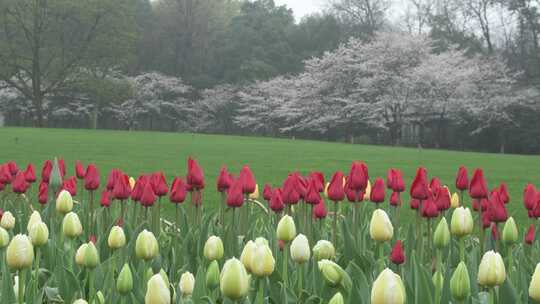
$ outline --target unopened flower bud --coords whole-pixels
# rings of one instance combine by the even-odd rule
[[[293,218],[288,215],[284,215],[279,222],[277,228],[277,239],[285,242],[289,242],[293,240],[296,236],[296,228]]]
[[[77,214],[73,212],[68,212],[64,217],[62,225],[63,232],[65,236],[71,238],[75,238],[81,235],[83,231],[82,232],[82,227],[81,223]]]
[[[136,240],[135,248],[137,257],[148,261],[156,257],[159,252],[159,247],[156,239],[153,233],[148,231],[146,229],[140,232]]]
[[[33,246],[28,236],[22,234],[18,234],[12,239],[7,248],[6,255],[6,260],[8,265],[11,269],[20,270],[28,268],[32,266],[33,261],[34,257],[34,253]]]
[[[114,249],[118,249],[123,247],[126,243],[126,237],[123,230],[120,226],[113,226],[110,232],[108,239],[108,244],[109,248]]]
[[[219,260],[223,257],[224,249],[222,240],[219,237],[215,236],[210,236],[206,242],[203,249],[204,255],[209,261]]]
[[[192,273],[188,272],[184,272],[181,276],[179,284],[179,288],[182,295],[183,296],[190,296],[192,295],[195,283],[195,278]]]
[[[47,225],[43,222],[39,222],[32,225],[32,226],[29,232],[29,235],[33,245],[36,247],[40,247],[45,245],[47,244],[49,235],[49,231]]]
[[[132,290],[133,286],[133,279],[131,270],[129,266],[129,264],[125,263],[120,272],[117,280],[116,287],[117,290],[120,294],[124,295],[128,293]]]

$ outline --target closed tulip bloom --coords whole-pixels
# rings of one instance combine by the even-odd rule
[[[510,202],[510,197],[508,191],[508,189],[506,183],[504,183],[504,182],[500,184],[499,189],[500,199],[504,202],[502,203],[506,204]]]
[[[491,250],[485,253],[481,260],[479,267],[478,276],[478,283],[482,286],[490,288],[502,285],[506,278],[506,272],[504,263],[502,258],[500,254]]]
[[[147,284],[147,289],[145,297],[145,304],[171,304],[171,297],[169,287],[166,283],[163,278],[160,274],[154,274],[149,280]]]
[[[152,175],[150,179],[150,183],[152,186],[155,194],[159,197],[165,196],[168,192],[168,187],[165,176],[162,172],[157,172],[153,174]]]
[[[41,179],[46,182],[48,183],[49,179],[52,169],[52,162],[51,160],[48,160],[44,161],[41,172]]]
[[[531,183],[527,184],[524,190],[523,200],[525,208],[528,210],[530,210],[534,209],[537,203],[537,191],[533,184],[529,184]]]
[[[462,191],[467,190],[469,185],[468,177],[468,173],[466,168],[464,166],[460,166],[457,173],[455,182],[456,188]]]
[[[330,286],[335,287],[340,286],[347,290],[348,289],[352,288],[352,282],[350,277],[339,265],[332,261],[323,259],[317,263],[320,271],[324,278],[326,283]]]
[[[116,182],[116,181],[119,177],[119,176],[123,174],[121,170],[114,168],[109,172],[105,186],[107,190],[112,191]]]
[[[317,205],[321,200],[320,192],[318,190],[318,181],[315,179],[310,179],[308,185],[306,192],[306,195],[304,199],[307,204],[313,205]]]
[[[313,217],[317,219],[322,219],[326,218],[328,212],[327,211],[325,205],[324,200],[320,199],[322,200],[313,208]]]
[[[538,263],[532,276],[528,291],[529,297],[537,302],[540,301],[540,263]]]
[[[46,245],[48,241],[49,233],[48,227],[45,223],[40,221],[32,225],[29,231],[29,235],[33,245],[36,247],[40,247]]]
[[[63,183],[62,188],[62,190],[65,190],[69,192],[71,196],[76,196],[77,192],[77,181],[75,176],[71,176],[73,177],[66,178]]]
[[[37,223],[42,222],[42,220],[39,212],[37,211],[33,211],[29,219],[27,226],[27,229],[28,233],[30,231],[32,226]]]
[[[82,299],[78,299],[74,301],[73,304],[88,304],[88,302],[86,300]]]
[[[439,178],[437,177],[433,177],[429,185],[429,187],[431,191],[433,194],[437,194],[441,187],[441,183]]]
[[[73,200],[71,195],[68,191],[64,190],[62,190],[59,194],[56,200],[56,211],[61,214],[64,215],[70,212],[73,208]]]
[[[384,210],[380,209],[376,209],[373,213],[370,223],[370,235],[372,239],[379,242],[383,242],[391,240],[393,236],[393,226],[387,214]]]
[[[251,240],[249,240],[245,245],[242,251],[240,258],[240,260],[248,272],[251,272],[251,265],[253,253],[256,247],[255,243]]]
[[[406,299],[406,294],[405,289],[400,276],[393,272],[388,267],[382,271],[374,282],[371,292],[371,304],[401,304],[405,303]]]
[[[122,268],[118,276],[118,278],[116,284],[116,288],[119,293],[123,295],[127,294],[128,293],[132,290],[133,286],[133,279],[131,269],[130,270],[129,264],[126,263]]]
[[[0,221],[0,227],[1,227],[9,231],[10,230],[15,226],[15,218],[11,212],[9,211],[7,211],[3,213],[3,214]]]
[[[144,184],[143,190],[140,199],[141,204],[145,207],[149,207],[153,205],[157,199],[152,186],[150,182],[148,181]]]
[[[270,248],[267,244],[260,242],[255,241],[255,247],[252,253],[250,266],[252,274],[258,277],[266,277],[270,276],[273,272],[275,267],[275,261]]]
[[[170,193],[170,197],[169,197],[171,202],[176,204],[183,203],[185,200],[187,193],[186,185],[182,178],[176,177],[175,177],[171,185]]]
[[[239,177],[239,178],[242,182],[242,192],[245,194],[249,194],[254,192],[255,190],[256,185],[256,181],[254,176],[249,166],[243,166],[243,167],[240,172]]]
[[[105,208],[110,207],[111,202],[110,201],[110,195],[111,197],[110,191],[105,189],[105,190],[102,191],[100,199],[100,205]]]
[[[281,212],[284,208],[284,202],[283,202],[281,190],[277,188],[273,190],[271,198],[269,204],[270,209],[276,213],[277,213]]]
[[[145,184],[146,186],[147,181],[147,177],[143,175],[142,175],[137,178],[137,179],[131,193],[131,199],[135,201],[139,202],[142,196],[144,189]]]
[[[443,187],[440,187],[436,195],[435,199],[435,203],[440,211],[448,210],[450,208],[451,204],[451,199],[450,192],[446,186],[441,186]]]
[[[298,178],[298,176],[294,174],[290,174],[284,182],[283,184],[282,197],[283,203],[289,205],[293,205],[298,203],[300,199],[300,193],[298,192],[298,188],[297,184],[299,183]]]
[[[38,201],[41,205],[45,205],[48,201],[48,185],[46,182],[42,182],[39,184],[38,195]]]
[[[11,173],[7,164],[2,164],[4,165],[0,165],[0,184],[4,184],[3,185],[12,183],[13,177]]]
[[[209,260],[210,261],[219,260],[223,257],[224,249],[223,243],[221,239],[222,238],[220,238],[216,236],[210,236],[208,240],[206,242],[203,249],[205,258]]]
[[[83,264],[86,268],[93,269],[98,265],[100,261],[98,252],[93,242],[88,242],[84,252]]]
[[[232,184],[233,181],[230,174],[229,173],[226,166],[223,166],[220,171],[216,184],[218,192],[223,192],[229,189]]]
[[[339,292],[338,292],[331,298],[328,304],[344,304],[344,300],[343,295]]]
[[[284,215],[279,222],[277,228],[277,239],[285,242],[289,242],[293,240],[296,236],[296,228],[293,218],[288,215]]]
[[[26,180],[25,175],[23,171],[19,171],[16,175],[12,183],[12,190],[13,192],[18,194],[22,194],[26,192],[30,185]]]
[[[85,170],[82,163],[78,160],[75,163],[75,173],[77,178],[80,179],[84,179],[85,174]]]
[[[224,264],[220,279],[220,289],[222,294],[226,297],[234,301],[239,300],[245,297],[249,290],[249,278],[246,270],[243,264],[239,260],[235,258],[231,258]]]
[[[400,193],[398,192],[392,192],[390,199],[390,205],[395,207],[400,205]]]
[[[34,183],[36,180],[36,176],[34,167],[32,163],[30,163],[24,172],[25,180],[29,183]]]
[[[78,266],[83,267],[84,267],[84,261],[86,250],[88,246],[88,244],[87,243],[83,243],[77,250],[75,256],[75,261]]]
[[[343,179],[343,174],[341,171],[337,171],[339,172],[334,173],[328,187],[328,198],[334,202],[338,202],[344,200],[345,196],[344,186]]]
[[[255,190],[251,193],[249,195],[249,199],[253,200],[257,200],[258,199],[260,194],[259,195],[259,191],[258,184],[255,185]]]
[[[159,252],[159,246],[157,241],[153,233],[148,231],[146,230],[141,231],[138,236],[136,240],[135,248],[137,257],[148,261],[156,257]]]
[[[324,259],[331,260],[335,258],[336,252],[335,254],[335,249],[333,245],[330,241],[324,240],[319,240],[315,245],[313,248],[313,255],[315,259],[317,262]]]
[[[473,198],[477,199],[486,198],[488,194],[488,191],[487,184],[484,178],[483,170],[478,168],[474,172],[471,181],[469,189],[469,195]]]
[[[215,287],[219,286],[220,274],[219,265],[217,261],[218,260],[213,260],[208,267],[206,274],[206,286],[213,290]]]
[[[273,190],[269,184],[265,184],[263,190],[263,199],[267,201],[268,203],[271,199]]]
[[[348,176],[349,184],[349,188],[358,191],[363,191],[367,187],[367,183],[369,178],[367,166],[362,162],[353,162],[350,169]]]
[[[243,205],[244,201],[244,195],[242,190],[243,188],[243,184],[242,179],[238,178],[233,181],[233,182],[227,193],[227,198],[226,202],[229,207],[234,208],[240,207]]]
[[[452,215],[451,224],[451,233],[458,237],[462,237],[471,234],[473,230],[473,219],[469,208],[458,207],[454,211]]]
[[[75,238],[81,235],[83,230],[82,227],[81,223],[77,214],[73,212],[69,212],[69,213],[65,215],[62,224],[62,228],[64,235],[70,238]]]
[[[193,190],[194,189],[203,189],[204,187],[204,176],[203,171],[196,160],[195,160],[190,157],[188,160],[188,171],[186,179],[187,180],[187,184],[191,186]]]
[[[432,281],[434,285],[435,288],[440,291],[442,290],[444,283],[444,278],[441,272],[440,271],[436,271],[433,275],[432,277]]]
[[[414,210],[417,210],[420,206],[420,201],[417,199],[413,199],[415,198],[411,199],[410,204],[410,208]]]
[[[433,241],[436,248],[441,249],[445,247],[449,244],[450,240],[450,233],[446,219],[446,218],[442,217],[437,226],[434,233]]]
[[[490,220],[492,222],[498,223],[503,222],[505,222],[508,218],[508,213],[505,206],[504,202],[500,199],[500,195],[498,191],[491,192],[489,212]]]
[[[424,200],[428,198],[429,196],[429,190],[427,176],[427,172],[425,168],[421,167],[417,169],[417,172],[410,189],[410,194],[412,198],[419,200]]]
[[[458,265],[453,274],[450,280],[450,288],[451,294],[454,299],[458,301],[464,301],[469,297],[470,293],[470,279],[467,267],[465,263],[462,260]]]
[[[381,178],[377,178],[374,183],[370,194],[370,200],[375,203],[380,203],[384,202],[385,198],[385,189],[384,180]]]
[[[531,224],[527,231],[526,235],[525,236],[524,240],[526,244],[530,245],[534,242],[535,238],[535,225],[533,224]]]
[[[437,206],[434,201],[430,198],[429,198],[424,201],[423,202],[421,212],[422,217],[429,218],[434,218],[439,216],[439,210]]]
[[[181,276],[179,284],[179,289],[183,297],[184,296],[188,296],[192,295],[194,289],[195,283],[195,278],[192,273],[188,272],[184,272]]]
[[[460,206],[460,202],[459,195],[455,192],[454,192],[451,197],[451,208],[453,208],[454,209],[459,207]]]
[[[302,264],[308,261],[311,255],[310,249],[309,242],[306,236],[302,234],[298,234],[291,244],[291,249],[290,251],[292,260],[296,262],[297,263]]]
[[[323,192],[325,187],[325,181],[324,174],[321,172],[315,171],[310,173],[309,178],[317,181],[317,188],[319,193]]]
[[[87,167],[85,174],[84,181],[84,185],[86,190],[93,191],[99,188],[100,181],[99,172],[95,165],[90,163]]]
[[[0,249],[2,249],[9,245],[10,238],[9,234],[4,228],[0,227]]]
[[[125,200],[129,198],[130,198],[131,192],[131,187],[129,182],[129,178],[126,174],[120,173],[114,181],[114,185],[112,189],[110,189],[113,198],[119,200]]]
[[[116,225],[112,227],[108,237],[108,244],[109,248],[114,249],[118,249],[124,247],[126,243],[126,237],[124,231],[121,226],[117,226]]]
[[[33,246],[28,236],[22,234],[18,234],[12,239],[7,248],[6,253],[6,258],[7,264],[11,269],[18,270],[26,269],[31,267],[33,262],[34,256],[34,251]]]
[[[392,250],[390,256],[390,261],[395,264],[398,265],[400,265],[404,263],[405,261],[405,254],[403,249],[401,240],[398,240]]]
[[[517,242],[518,238],[518,229],[513,217],[510,217],[506,222],[503,228],[502,235],[502,240],[507,244],[514,244]]]

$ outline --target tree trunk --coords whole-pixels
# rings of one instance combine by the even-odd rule
[[[35,96],[34,94],[33,102],[35,110],[35,126],[39,128],[45,127],[44,126],[44,122],[43,103],[43,98],[40,94],[36,94]]]
[[[97,106],[95,106],[92,112],[91,117],[91,129],[95,129],[94,130],[98,128],[98,118],[99,110]]]

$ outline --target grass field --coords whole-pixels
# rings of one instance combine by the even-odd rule
[[[43,160],[56,156],[63,157],[68,165],[68,175],[73,175],[73,162],[80,159],[85,165],[92,161],[98,166],[104,179],[111,168],[117,167],[132,175],[160,170],[164,171],[169,181],[175,175],[185,175],[187,157],[191,155],[198,160],[204,170],[207,181],[207,189],[204,195],[205,204],[215,204],[219,198],[215,190],[215,180],[221,166],[226,164],[232,172],[237,172],[245,163],[251,167],[260,185],[267,182],[275,186],[280,185],[288,172],[297,170],[304,174],[314,170],[324,171],[328,180],[334,171],[343,170],[346,174],[352,160],[363,160],[368,164],[371,179],[377,176],[386,177],[386,170],[391,167],[403,169],[406,185],[410,185],[417,166],[425,166],[430,176],[438,176],[453,189],[455,174],[459,165],[465,165],[471,170],[476,167],[484,168],[490,188],[503,181],[507,182],[511,195],[510,214],[522,220],[527,216],[522,204],[522,190],[528,181],[540,186],[540,156],[505,155],[374,146],[356,145],[297,140],[228,136],[170,133],[56,129],[0,128],[0,162],[15,160],[21,167],[30,162],[34,163],[39,171]]]

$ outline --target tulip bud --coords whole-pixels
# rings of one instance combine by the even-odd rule
[[[133,190],[135,186],[136,182],[136,181],[133,177],[129,177],[129,185],[131,190]]]
[[[253,253],[256,247],[255,243],[252,240],[248,241],[244,247],[240,257],[240,260],[248,272],[251,272],[251,264]]]
[[[28,236],[22,234],[18,234],[12,239],[7,248],[6,254],[6,258],[7,264],[11,269],[20,270],[31,267],[33,262],[34,257],[34,253],[33,246]]]
[[[244,298],[247,294],[249,290],[249,278],[246,270],[243,264],[239,260],[235,258],[231,258],[224,264],[220,279],[220,289],[222,294],[226,297],[232,300],[238,300]]]
[[[318,267],[322,274],[327,284],[331,286],[331,287],[335,287],[339,286],[346,290],[350,290],[352,287],[352,282],[350,277],[339,265],[332,261],[324,259],[318,262]]]
[[[9,231],[10,230],[15,226],[15,218],[11,212],[9,211],[7,211],[3,213],[3,214],[0,221],[0,227],[1,227]]]
[[[391,271],[388,267],[382,271],[374,282],[371,293],[371,304],[385,304],[389,303],[396,304],[401,304],[405,303],[406,298],[406,294],[405,289],[400,276]]]
[[[84,261],[86,250],[86,249],[88,245],[87,243],[83,243],[77,250],[75,256],[75,261],[78,266],[83,267],[84,265]]]
[[[116,287],[117,291],[121,294],[124,295],[128,293],[132,290],[133,286],[133,282],[132,273],[130,269],[129,264],[125,263],[120,272],[117,280]]]
[[[502,258],[500,254],[491,250],[485,253],[481,260],[479,267],[478,276],[478,283],[482,286],[490,288],[501,285],[505,281],[506,277],[506,272],[504,263]]]
[[[33,245],[37,247],[43,246],[47,244],[49,235],[49,231],[47,225],[43,222],[39,222],[31,226],[29,233],[29,235]]]
[[[145,304],[171,304],[171,297],[169,287],[165,282],[160,274],[154,274],[148,281],[147,285],[147,289],[145,297]]]
[[[469,275],[468,270],[465,263],[462,260],[458,265],[452,276],[450,280],[450,289],[452,297],[458,301],[463,301],[467,299],[470,293],[470,279]]]
[[[260,277],[265,277],[269,276],[273,273],[275,266],[275,261],[270,248],[268,244],[258,238],[255,243],[255,247],[252,254],[250,266],[251,266],[251,271],[255,276]]]
[[[62,190],[59,194],[56,200],[56,211],[61,214],[64,215],[72,211],[73,207],[73,202],[71,194],[67,191],[66,190]]]
[[[147,261],[152,259],[156,257],[159,252],[159,247],[156,239],[153,233],[148,231],[146,229],[140,232],[136,240],[135,248],[137,257],[143,259]]]
[[[63,220],[62,227],[64,235],[70,238],[75,238],[81,235],[82,233],[82,227],[81,223],[77,214],[73,212],[70,212],[65,215]]]
[[[379,242],[383,242],[391,240],[393,236],[393,227],[391,222],[387,214],[384,210],[380,209],[376,209],[373,213],[370,223],[370,235],[372,239]]]
[[[452,215],[451,222],[451,233],[456,236],[461,237],[468,235],[472,233],[473,227],[473,219],[469,208],[459,207],[454,210]]]
[[[540,263],[538,263],[532,276],[528,291],[529,295],[529,297],[538,302],[540,302]]]
[[[4,247],[8,246],[10,239],[9,234],[4,228],[0,227],[0,249],[4,248]]]
[[[222,240],[219,237],[215,236],[210,236],[208,240],[206,242],[203,249],[204,255],[209,261],[219,260],[223,257],[224,249]]]
[[[73,304],[88,304],[88,302],[86,300],[82,299],[78,299],[74,301]]]
[[[313,249],[313,254],[316,261],[319,261],[324,259],[331,260],[335,258],[335,249],[332,243],[326,240],[319,240],[316,244]]]
[[[37,223],[42,222],[42,220],[39,212],[37,211],[33,211],[33,212],[31,215],[27,224],[27,230],[29,233],[33,225]]]
[[[110,232],[108,239],[108,244],[109,248],[114,249],[118,249],[123,247],[126,243],[126,238],[123,229],[119,226],[113,226]]]
[[[258,184],[255,184],[255,188],[254,192],[250,193],[249,195],[249,199],[253,200],[257,200],[259,197],[259,191]]]
[[[441,290],[442,290],[444,283],[444,278],[441,272],[440,271],[436,271],[432,277],[432,281],[436,289],[440,291]]]
[[[206,274],[206,286],[213,290],[214,289],[219,285],[220,274],[219,265],[217,261],[218,260],[213,260],[208,267]]]
[[[328,304],[344,304],[344,299],[341,293],[339,292],[338,292],[331,298]]]
[[[92,304],[105,304],[105,298],[102,292],[101,291],[97,291],[97,294],[96,292],[95,298]]]
[[[88,242],[87,245],[86,249],[84,251],[84,255],[83,262],[84,266],[90,269],[94,269],[99,263],[100,261],[98,252],[93,242]]]
[[[188,296],[192,295],[194,288],[195,282],[195,278],[192,273],[188,272],[184,272],[181,276],[179,284],[179,288],[182,295],[184,296]]]
[[[456,209],[454,208],[458,208],[460,206],[460,202],[459,195],[458,196],[457,192],[454,192],[451,197],[451,208]]]
[[[291,244],[291,259],[297,263],[302,264],[308,261],[311,255],[310,249],[309,242],[306,236],[302,234],[299,234],[293,241]]]
[[[513,218],[514,217],[509,217],[505,224],[503,228],[502,235],[502,240],[507,244],[515,244],[518,240],[518,230],[515,222]]]
[[[446,219],[443,216],[442,218],[437,226],[435,230],[433,239],[435,247],[439,249],[441,249],[445,247],[449,244],[450,238],[450,233]]]
[[[285,242],[289,242],[293,240],[296,236],[296,229],[294,221],[289,215],[284,215],[279,222],[277,228],[277,236],[278,240],[281,240]]]

